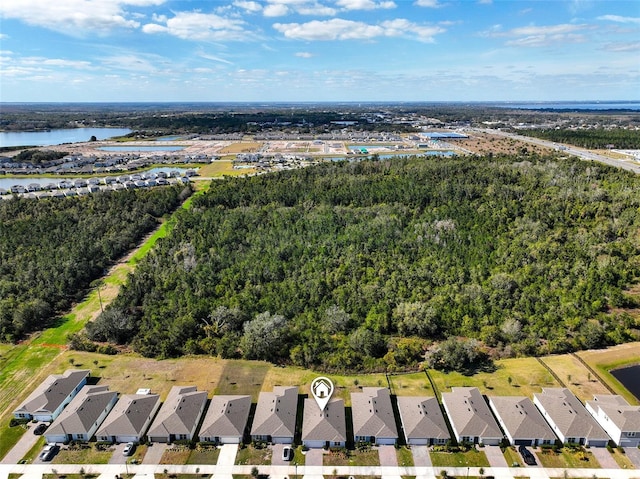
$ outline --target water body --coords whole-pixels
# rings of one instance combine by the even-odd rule
[[[516,103],[504,103],[500,102],[492,105],[504,108],[546,110],[595,110],[599,111],[608,110],[629,110],[640,111],[640,102],[538,102]]]
[[[57,145],[65,143],[85,142],[90,140],[93,135],[99,140],[125,135],[133,130],[121,128],[76,128],[74,129],[60,129],[47,131],[25,132],[0,132],[0,147],[29,146],[42,146]]]
[[[15,185],[27,186],[31,184],[37,184],[42,187],[51,184],[58,184],[63,181],[75,181],[78,177],[74,178],[55,176],[56,177],[35,176],[26,178],[4,177],[0,177],[0,188],[8,190]],[[162,173],[178,172],[179,176],[184,176],[188,170],[185,168],[157,167],[144,171],[143,173],[147,174],[164,172]],[[133,174],[141,174],[138,172],[126,172],[121,172],[100,175],[95,177],[102,178],[108,176],[114,177],[123,176],[127,176]]]
[[[166,151],[181,151],[186,147],[180,146],[138,146],[132,145],[130,146],[113,146],[96,148],[101,151],[116,152],[143,152]]]
[[[636,366],[627,367],[610,371],[613,376],[630,392],[640,401],[640,365],[634,365]]]

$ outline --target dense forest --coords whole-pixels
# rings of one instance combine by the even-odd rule
[[[82,198],[46,199],[37,200],[16,198],[9,201],[0,201],[0,341],[15,341],[31,331],[45,327],[53,317],[83,296],[92,281],[103,275],[105,268],[139,241],[143,235],[156,227],[160,217],[174,210],[180,203],[182,195],[190,193],[178,187],[95,193]]]
[[[327,164],[290,172],[213,182],[208,193],[197,198],[189,211],[179,211],[176,228],[146,257],[110,308],[87,328],[89,339],[127,344],[145,356],[168,357],[197,353],[270,360],[333,370],[362,370],[406,368],[416,363],[433,341],[459,336],[473,337],[486,353],[504,355],[553,353],[617,343],[636,337],[638,325],[628,314],[615,314],[609,309],[631,305],[623,290],[640,277],[640,179],[627,172],[594,163],[532,157],[512,157],[413,159]],[[453,350],[466,350],[464,345],[449,344]]]
[[[550,141],[569,144],[589,149],[605,149],[609,148],[624,149],[640,149],[640,135],[638,131],[633,129],[612,128],[602,129],[543,129],[517,130],[517,133]]]

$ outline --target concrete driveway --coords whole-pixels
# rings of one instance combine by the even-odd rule
[[[387,445],[382,445],[378,447],[378,452],[379,456],[380,466],[387,467],[398,467],[397,456],[395,446]]]
[[[505,458],[499,446],[486,446],[480,450],[485,452],[486,456],[491,467],[509,467]]]
[[[592,447],[588,450],[591,452],[602,468],[607,469],[618,469],[619,467],[618,463],[615,460],[612,455],[606,448],[602,447]]]
[[[33,431],[37,424],[33,423],[28,423],[28,428],[16,444],[5,456],[0,463],[5,464],[18,464],[19,462],[36,443],[41,436],[34,435]]]
[[[292,461],[286,461],[282,459],[282,455],[284,447],[293,447],[292,445],[278,444],[274,444],[271,446],[272,450],[272,456],[271,465],[289,465]]]
[[[236,457],[239,446],[238,444],[226,444],[221,446],[220,447],[220,452],[218,458],[217,465],[222,467],[229,466],[234,466]]]
[[[159,464],[163,454],[169,446],[168,444],[164,443],[150,443],[148,446],[147,451],[142,461],[142,464]]]
[[[432,463],[431,458],[429,452],[429,446],[420,446],[412,445],[411,450],[413,455],[414,463],[415,467],[432,467]]]
[[[126,443],[122,443],[118,444],[113,444],[110,448],[114,450],[109,460],[108,464],[125,464],[129,458],[123,455],[123,451]]]
[[[636,468],[640,469],[640,450],[636,447],[627,447],[625,448],[624,449],[625,453],[630,460],[635,466]]]
[[[309,449],[305,455],[305,466],[323,466],[323,459],[324,449]]]

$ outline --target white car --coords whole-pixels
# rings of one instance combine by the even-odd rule
[[[129,456],[134,452],[135,448],[135,444],[132,442],[127,442],[123,450],[123,455],[125,456]]]
[[[54,457],[57,452],[59,448],[58,447],[55,443],[48,443],[44,448],[42,451],[40,455],[40,459],[44,461],[49,461]]]
[[[294,456],[294,452],[292,448],[287,446],[283,447],[282,458],[285,461],[290,461],[292,460]]]

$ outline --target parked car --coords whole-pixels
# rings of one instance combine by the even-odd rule
[[[37,435],[41,435],[45,432],[48,427],[47,424],[43,423],[41,423],[37,425],[33,431],[33,434]]]
[[[294,452],[292,448],[287,446],[283,447],[282,458],[285,461],[290,461],[292,460],[294,456]]]
[[[520,445],[519,447],[519,451],[524,461],[527,465],[537,465],[536,460],[534,456],[524,445]]]
[[[135,450],[135,444],[132,442],[127,442],[123,450],[123,455],[126,456],[130,456]]]
[[[44,448],[41,453],[40,455],[40,459],[44,461],[50,461],[55,455],[58,452],[59,448],[55,443],[48,443]]]

